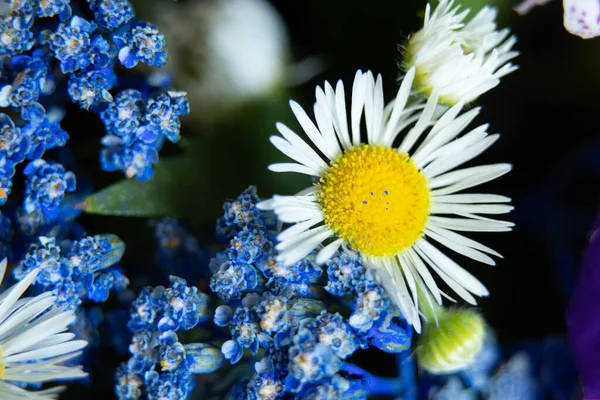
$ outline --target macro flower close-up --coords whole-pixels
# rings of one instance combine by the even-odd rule
[[[327,0],[0,0],[0,400],[597,400],[600,395],[598,211],[600,195],[600,139],[597,120],[600,85],[600,3],[595,0]]]
[[[296,172],[315,177],[318,183],[295,196],[276,196],[271,200],[259,204],[259,208],[273,211],[283,223],[294,224],[278,235],[278,260],[285,264],[294,264],[332,237],[332,242],[320,249],[316,257],[317,263],[324,263],[343,245],[361,253],[366,265],[380,272],[382,282],[409,323],[420,332],[419,297],[423,308],[433,300],[441,304],[441,292],[430,271],[434,271],[456,294],[471,304],[477,304],[472,295],[485,296],[489,294],[484,285],[440,251],[432,241],[461,254],[489,265],[496,265],[489,255],[500,256],[497,252],[457,232],[489,232],[510,230],[513,223],[486,217],[509,212],[512,208],[507,197],[493,194],[464,194],[460,192],[501,176],[511,169],[510,164],[497,164],[455,169],[482,153],[500,137],[496,134],[488,135],[486,124],[467,131],[466,128],[480,111],[476,108],[460,115],[464,103],[459,103],[435,118],[439,92],[434,91],[426,104],[406,106],[415,75],[415,68],[411,68],[403,79],[395,100],[386,107],[384,103],[381,75],[375,80],[371,72],[358,72],[352,87],[352,103],[346,112],[344,86],[340,81],[335,90],[326,82],[325,89],[317,88],[317,101],[314,106],[316,126],[297,103],[291,102],[292,110],[313,144],[325,156],[325,160],[293,131],[281,124],[276,126],[283,137],[271,137],[273,145],[297,162],[270,165],[270,169],[279,172]],[[360,126],[364,112],[366,129],[366,142],[362,144]]]
[[[454,105],[461,101],[467,103],[475,100],[481,95],[499,84],[501,78],[517,69],[510,61],[518,55],[518,51],[512,49],[517,39],[508,28],[496,30],[496,22],[497,10],[490,7],[484,7],[475,15],[469,18],[469,9],[463,9],[451,0],[444,0],[432,11],[430,3],[426,6],[424,24],[421,30],[410,36],[405,46],[405,67],[416,67],[415,90],[430,97],[437,90],[439,98],[438,102],[448,105]]]

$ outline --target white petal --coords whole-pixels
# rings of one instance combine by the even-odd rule
[[[34,323],[26,327],[23,331],[2,343],[3,351],[4,349],[3,357],[7,357],[33,345],[55,334],[65,331],[69,325],[75,320],[75,316],[73,312],[66,312],[59,310],[53,310],[45,315]]]
[[[330,259],[337,251],[342,244],[344,239],[339,239],[329,244],[319,251],[316,258],[316,263],[320,265],[324,263]]]
[[[421,251],[428,256],[430,260],[462,286],[470,292],[479,296],[486,296],[490,294],[483,284],[472,275],[457,264],[427,241],[421,239],[415,244]]]
[[[426,254],[423,253],[421,249],[415,249],[419,255],[437,274],[449,287],[465,301],[472,305],[477,305],[476,299],[461,285],[457,282],[428,258]]]
[[[83,349],[88,343],[84,340],[74,340],[76,341],[71,341],[41,348],[12,355],[4,358],[3,361],[7,363],[23,362],[34,361],[48,358],[70,353]]]
[[[337,130],[340,141],[345,149],[349,149],[351,146],[351,141],[349,132],[348,127],[348,123],[346,110],[346,106],[344,86],[341,80],[337,83],[335,95],[335,99],[336,119],[339,126]]]
[[[426,285],[429,291],[434,297],[438,304],[441,304],[441,293],[434,279],[426,266],[418,255],[414,250],[409,248],[405,251],[407,256],[411,261],[413,266],[422,278]]]
[[[419,162],[427,157],[430,153],[460,134],[463,130],[479,112],[479,108],[470,111],[456,118],[464,105],[463,101],[447,110],[432,128],[417,150],[412,154],[416,162]]]
[[[294,132],[285,125],[279,122],[275,124],[277,129],[280,133],[291,145],[299,150],[313,162],[317,168],[327,168],[327,164],[309,145]]]
[[[393,109],[390,117],[387,123],[382,141],[383,145],[391,146],[396,136],[396,128],[407,102],[415,75],[416,68],[412,66],[406,74],[403,79],[395,100],[393,103]]]
[[[415,143],[431,122],[438,102],[438,94],[435,90],[429,98],[425,108],[421,114],[416,124],[408,133],[403,140],[399,148],[399,151],[404,152],[409,152]]]
[[[300,105],[294,101],[290,101],[290,106],[298,121],[309,138],[322,153],[330,160],[334,160],[338,154],[336,154],[335,149],[330,148],[327,141],[324,138],[321,133]]]
[[[0,284],[3,282],[5,275],[7,267],[7,258],[5,257],[0,263]]]
[[[334,130],[331,112],[327,112],[321,104],[315,103],[313,108],[315,117],[318,127],[321,132],[324,139],[327,144],[328,148],[331,149],[332,153],[336,157],[340,155],[342,151],[337,140],[337,136]]]
[[[384,287],[394,302],[398,307],[408,323],[414,326],[416,331],[420,333],[420,322],[418,317],[418,313],[411,301],[400,267],[393,258],[383,257],[380,258],[368,257],[364,259],[366,266],[373,268],[378,272],[380,284]]]
[[[432,196],[436,197],[441,195],[452,194],[457,192],[495,179],[507,173],[512,169],[512,165],[508,164],[496,164],[492,165],[488,165],[463,169],[454,171],[438,177],[440,179],[454,179],[456,182],[440,189],[432,190]]]
[[[457,144],[462,139],[467,138],[465,137],[459,139],[445,146],[453,146],[453,151],[449,151],[446,157],[440,157],[422,170],[424,175],[431,178],[435,177],[471,160],[479,155],[483,152],[499,139],[499,135],[495,134],[496,135],[489,135],[472,144],[467,147],[463,147],[462,144]]]
[[[11,315],[0,325],[0,338],[4,338],[13,331],[13,328],[20,329],[27,323],[52,306],[57,299],[48,292],[40,295],[33,299],[29,300],[26,304]]]
[[[280,233],[277,237],[277,241],[285,241],[291,239],[295,236],[305,231],[323,220],[322,218],[314,218],[303,222],[297,223],[291,226]]]
[[[503,232],[512,230],[514,223],[506,221],[488,219],[458,218],[451,218],[435,216],[429,216],[429,223],[450,230],[476,232]]]
[[[5,296],[2,300],[2,302],[0,305],[0,323],[4,321],[7,317],[7,313],[16,302],[27,289],[35,279],[39,273],[39,269],[35,269],[29,273],[18,283],[5,291]]]
[[[438,203],[433,200],[430,210],[430,214],[458,214],[463,213],[486,214],[504,214],[514,210],[513,206],[501,204],[467,204],[445,203]]]
[[[327,226],[323,225],[307,230],[287,240],[279,242],[275,247],[278,251],[282,252],[293,247],[297,246],[313,237],[320,235],[322,233],[330,230]]]
[[[452,241],[445,237],[439,234],[432,230],[427,230],[426,228],[425,232],[428,237],[433,239],[450,249],[462,255],[485,264],[494,266],[495,262],[492,258],[481,252],[472,248],[456,242]]]
[[[429,321],[438,324],[438,320],[436,312],[436,307],[434,307],[433,302],[431,298],[431,294],[427,286],[421,278],[420,274],[416,270],[412,258],[405,254],[405,264],[408,269],[415,280],[417,286],[425,298],[428,305],[434,317],[435,321]],[[438,303],[442,304],[441,303],[441,297]],[[420,306],[425,308],[425,305]]]
[[[460,244],[466,246],[482,251],[500,258],[503,258],[502,255],[490,248],[476,241],[455,232],[435,225],[430,223],[427,229],[435,232],[441,235],[447,239]]]
[[[277,259],[285,265],[291,265],[299,261],[308,255],[324,241],[330,237],[334,234],[332,230],[327,230],[311,237],[302,242],[298,243],[298,245],[291,249],[281,253],[277,258]]]
[[[366,74],[363,75],[362,71],[358,70],[355,76],[352,92],[351,111],[352,144],[356,146],[361,143],[360,132],[360,125],[365,99],[366,86],[364,81],[366,78]]]
[[[484,203],[503,203],[512,201],[509,197],[499,195],[489,194],[457,194],[451,195],[432,196],[432,201],[435,203],[463,203],[467,204]],[[435,178],[440,179],[441,177]]]
[[[311,168],[301,164],[291,163],[278,163],[274,164],[268,165],[268,169],[274,172],[292,172],[299,173],[311,176],[318,176],[319,172]]]

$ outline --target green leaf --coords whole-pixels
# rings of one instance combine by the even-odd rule
[[[121,216],[152,217],[167,215],[177,218],[185,218],[194,223],[212,223],[221,214],[223,201],[228,198],[233,198],[250,185],[258,186],[260,196],[264,198],[274,193],[291,194],[311,184],[306,176],[295,174],[277,174],[267,170],[268,164],[287,159],[269,143],[268,137],[276,132],[274,124],[278,121],[288,122],[293,116],[281,93],[249,105],[224,124],[210,128],[205,126],[201,135],[181,142],[182,154],[169,157],[162,155],[155,168],[155,175],[150,181],[142,182],[132,179],[118,182],[88,197],[79,205],[86,213]]]
[[[172,157],[163,157],[156,166],[154,176],[150,181],[142,182],[135,179],[122,180],[86,198],[80,207],[87,213],[96,214],[126,216],[139,216],[148,217],[166,215],[177,217],[187,217],[192,216],[197,208],[204,206],[201,194],[203,188],[207,183],[207,165],[206,158],[195,154],[196,145],[190,147],[183,155]]]

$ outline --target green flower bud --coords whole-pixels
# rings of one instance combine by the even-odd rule
[[[431,322],[425,326],[423,332],[418,338],[416,354],[420,367],[433,374],[448,374],[464,368],[471,364],[482,347],[486,331],[485,322],[481,315],[473,309],[444,309],[440,307],[436,312],[438,323]]]

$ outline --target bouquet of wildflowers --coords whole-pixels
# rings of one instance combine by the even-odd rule
[[[461,265],[465,259],[493,266],[502,255],[485,244],[487,233],[512,231],[510,198],[482,187],[513,169],[508,163],[480,163],[476,160],[501,137],[486,123],[475,122],[482,110],[476,103],[516,69],[516,37],[496,24],[497,10],[487,5],[474,12],[452,0],[424,4],[423,24],[400,45],[399,76],[386,77],[371,71],[356,70],[353,80],[339,80],[316,86],[314,99],[288,103],[294,118],[289,124],[268,119],[278,133],[268,139],[282,161],[268,165],[270,172],[298,174],[304,188],[294,192],[285,185],[264,190],[244,181],[245,190],[224,203],[211,237],[197,236],[198,224],[173,217],[188,216],[181,189],[201,185],[194,177],[214,174],[198,162],[211,142],[192,128],[198,125],[215,134],[221,122],[258,99],[277,97],[287,76],[292,82],[306,81],[323,69],[318,62],[294,66],[287,62],[285,28],[271,6],[262,0],[214,0],[162,6],[154,24],[137,14],[130,0],[0,0],[0,207],[0,274],[6,283],[0,296],[0,397],[6,400],[76,398],[81,387],[100,388],[122,400],[245,399],[537,399],[572,395],[575,381],[570,351],[564,339],[553,337],[513,351],[502,351],[496,334],[477,307],[477,299],[491,294],[482,281]],[[134,215],[132,243],[113,233],[95,232],[94,214],[113,215],[124,227]],[[361,362],[365,354],[386,360],[393,372],[383,375],[373,362]],[[220,166],[235,155],[215,155]],[[202,198],[192,196],[197,208],[203,208]],[[554,378],[568,383],[553,386]]]

